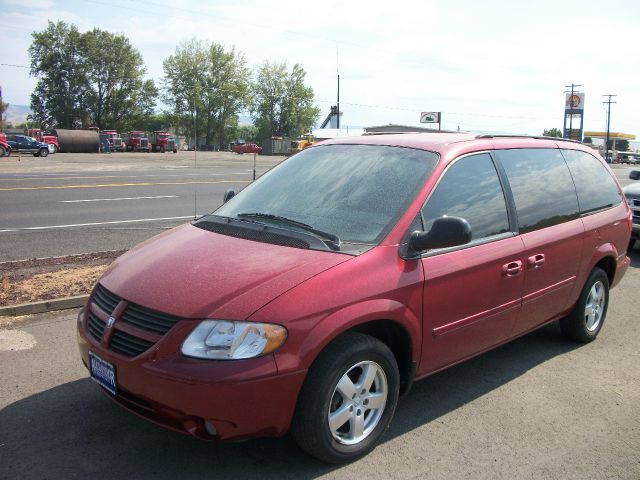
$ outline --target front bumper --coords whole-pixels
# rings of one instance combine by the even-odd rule
[[[297,398],[306,373],[302,371],[279,376],[273,355],[253,359],[234,361],[207,361],[183,357],[179,352],[180,345],[194,326],[193,321],[186,320],[178,323],[151,349],[133,358],[128,358],[107,348],[87,332],[87,311],[90,305],[79,313],[77,327],[79,351],[86,367],[89,363],[89,350],[115,366],[118,392],[115,396],[101,388],[108,397],[134,413],[159,425],[206,440],[220,440],[239,439],[260,436],[281,436],[289,429]]]

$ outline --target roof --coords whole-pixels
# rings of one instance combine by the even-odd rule
[[[394,134],[369,135],[337,138],[323,141],[318,145],[343,144],[380,145],[414,148],[437,152],[454,151],[461,155],[464,151],[491,150],[497,148],[522,148],[526,147],[541,148],[558,148],[559,146],[590,151],[590,147],[574,140],[552,137],[509,135],[479,135],[471,133],[400,133]]]

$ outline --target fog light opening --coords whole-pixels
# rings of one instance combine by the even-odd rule
[[[205,421],[204,423],[205,429],[208,434],[212,436],[216,436],[217,434],[217,430],[213,424],[208,421]]]

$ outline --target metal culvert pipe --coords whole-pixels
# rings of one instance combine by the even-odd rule
[[[61,152],[72,153],[95,153],[99,152],[100,142],[100,138],[98,132],[93,130],[82,130],[56,129],[52,133],[57,137]]]

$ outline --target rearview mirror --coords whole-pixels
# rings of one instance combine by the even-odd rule
[[[223,201],[223,203],[225,203],[235,196],[236,193],[234,189],[227,189],[224,194]]]
[[[629,178],[633,180],[640,180],[640,171],[636,170],[634,170],[629,173]]]
[[[472,234],[470,225],[465,219],[458,217],[450,217],[444,216],[435,220],[431,228],[428,232],[417,231],[412,234],[409,240],[409,250],[416,253],[430,249],[445,248],[462,245],[470,242],[472,238]]]

